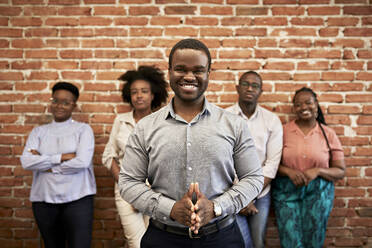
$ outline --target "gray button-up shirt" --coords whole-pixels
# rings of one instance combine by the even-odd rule
[[[172,102],[158,111],[144,118],[137,124],[133,133],[129,138],[119,177],[119,185],[121,196],[141,212],[168,225],[178,226],[182,225],[170,219],[170,212],[175,202],[183,197],[192,182],[198,182],[200,191],[208,198],[221,206],[223,215],[235,214],[257,196],[262,189],[263,183],[262,171],[252,137],[244,120],[240,117],[211,104],[205,99],[203,110],[189,123],[175,113],[172,106]],[[235,172],[239,179],[239,183],[233,185]],[[144,183],[147,177],[151,188]]]

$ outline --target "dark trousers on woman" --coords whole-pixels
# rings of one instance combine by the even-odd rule
[[[141,241],[141,248],[163,248],[167,247],[178,248],[238,248],[244,248],[244,241],[243,239],[236,221],[235,220],[232,224],[214,233],[198,238],[194,238],[192,239],[186,236],[170,233],[166,231],[156,228],[151,222]]]
[[[78,200],[66,203],[56,204],[41,202],[33,202],[32,207],[34,215],[46,248],[65,248],[66,246],[70,248],[90,248],[92,235],[92,231],[94,196],[90,195],[82,198]]]

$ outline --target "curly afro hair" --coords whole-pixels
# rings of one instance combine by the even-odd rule
[[[133,82],[140,80],[144,80],[150,83],[151,91],[154,96],[154,98],[151,104],[152,109],[155,109],[161,106],[162,103],[165,103],[168,97],[168,91],[167,93],[168,84],[165,80],[163,72],[159,69],[153,66],[141,66],[136,70],[132,70],[128,71],[119,77],[118,79],[125,82],[122,91],[122,97],[124,102],[128,102],[132,107],[131,99],[130,88]]]

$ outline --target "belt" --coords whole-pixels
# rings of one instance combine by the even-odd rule
[[[210,224],[208,224],[199,229],[198,234],[194,234],[191,230],[190,228],[185,228],[172,226],[164,224],[156,220],[152,219],[150,220],[150,224],[151,224],[155,227],[164,231],[175,234],[184,236],[188,236],[190,238],[200,238],[207,235],[212,234],[232,224],[235,220],[235,215],[228,215],[220,220],[216,220],[216,221]]]

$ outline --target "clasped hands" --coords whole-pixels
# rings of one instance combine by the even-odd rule
[[[198,234],[199,229],[206,224],[215,217],[214,211],[213,209],[214,205],[212,201],[207,198],[199,189],[199,183],[191,183],[188,190],[181,199],[174,204],[170,214],[170,217],[174,220],[190,228],[190,230],[194,232],[194,234]],[[196,197],[196,201],[194,205],[192,199],[194,193]]]
[[[292,182],[298,187],[304,186],[307,185],[318,176],[319,172],[319,168],[312,168],[302,172],[298,170],[292,170],[290,174],[288,175]]]

